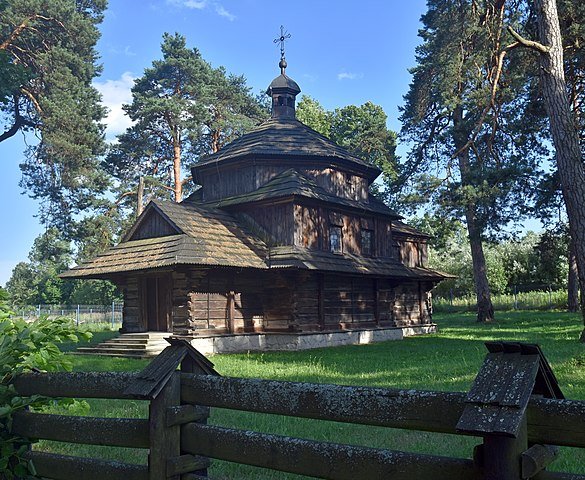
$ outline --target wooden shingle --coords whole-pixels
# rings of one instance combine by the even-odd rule
[[[488,353],[466,398],[466,406],[457,425],[457,430],[478,435],[490,434],[517,437],[523,421],[531,394],[538,394],[550,398],[564,398],[550,367],[538,345],[509,342],[487,342]]]

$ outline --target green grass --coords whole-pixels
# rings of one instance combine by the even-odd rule
[[[435,318],[441,330],[438,334],[370,345],[341,347],[297,352],[270,352],[213,356],[215,367],[222,375],[339,384],[451,391],[468,391],[486,353],[483,342],[490,340],[512,340],[539,343],[550,363],[567,398],[585,400],[585,346],[577,341],[583,325],[577,315],[558,312],[499,312],[497,323],[485,325],[476,324],[473,314],[437,314]],[[210,422],[214,424],[314,439],[425,453],[470,458],[473,446],[481,441],[475,438],[344,424],[213,409]],[[98,416],[142,417],[148,413],[145,402],[91,400],[84,404],[74,404],[72,414],[88,414]],[[141,463],[147,461],[144,451],[103,447],[90,447],[43,442],[40,448],[72,454],[103,457]],[[258,478],[302,478],[297,476],[215,461],[210,473],[215,479]],[[148,361],[81,356],[72,356],[76,370],[141,370]],[[585,474],[585,449],[563,449],[551,469]]]
[[[566,310],[567,306],[567,290],[558,290],[552,291],[544,290],[542,291],[520,292],[516,294],[493,294],[491,298],[493,306],[496,311],[517,310]],[[433,296],[433,307],[435,312],[447,313],[468,312],[472,312],[476,311],[477,300],[474,294],[453,298]]]

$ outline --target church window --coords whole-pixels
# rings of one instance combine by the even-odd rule
[[[332,225],[329,230],[330,250],[333,253],[342,253],[342,228],[338,226]]]

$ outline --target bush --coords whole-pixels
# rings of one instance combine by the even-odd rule
[[[0,294],[0,479],[24,478],[35,475],[34,465],[23,456],[29,450],[31,441],[25,438],[16,437],[10,433],[13,414],[18,411],[32,408],[41,409],[54,401],[43,396],[20,397],[14,389],[13,380],[21,373],[40,370],[49,371],[63,370],[71,371],[72,365],[56,345],[63,341],[77,341],[91,338],[91,333],[76,331],[72,321],[66,318],[49,319],[46,315],[30,323],[18,318],[10,318],[11,313],[7,307],[5,296]]]

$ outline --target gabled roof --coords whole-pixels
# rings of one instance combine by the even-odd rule
[[[147,217],[149,211],[155,210],[181,232],[175,235],[124,241],[93,259],[59,275],[64,278],[91,277],[100,277],[106,274],[172,266],[179,264],[195,264],[215,266],[259,268],[267,268],[265,261],[267,254],[267,247],[261,240],[248,233],[231,215],[220,210],[191,204],[157,201],[150,202],[127,236],[128,239],[140,226],[141,220]]]
[[[375,179],[381,172],[378,168],[353,155],[343,148],[296,119],[280,118],[273,118],[264,122],[254,130],[226,145],[216,153],[203,157],[201,161],[192,167],[193,172],[200,168],[229,160],[251,156],[258,157],[266,156],[271,157],[310,157],[335,159],[350,163],[364,173],[371,180]]]
[[[208,202],[208,205],[212,205],[219,208],[268,200],[294,196],[315,199],[329,203],[364,211],[381,214],[392,217],[396,219],[401,217],[381,202],[377,201],[364,202],[346,199],[329,193],[321,187],[313,180],[294,169],[288,169],[273,178],[259,189],[249,193],[225,198]]]

